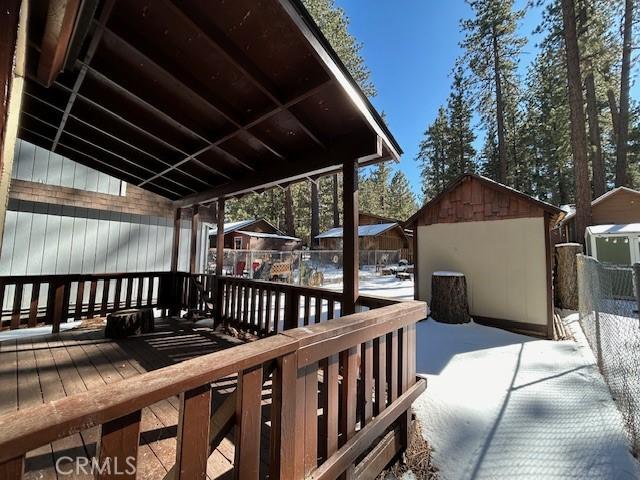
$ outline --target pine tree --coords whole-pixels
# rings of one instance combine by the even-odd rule
[[[447,175],[447,154],[449,133],[449,128],[446,110],[441,106],[436,118],[424,133],[424,137],[419,146],[419,151],[416,159],[420,164],[421,169],[422,189],[423,199],[425,203],[435,196],[447,186],[449,179]]]
[[[459,64],[454,72],[452,88],[447,105],[448,124],[447,133],[447,147],[446,151],[448,171],[447,177],[450,181],[461,174],[475,171],[475,150],[473,146],[475,135],[471,127],[472,109],[468,95],[462,68]]]
[[[563,28],[567,66],[568,92],[570,111],[571,141],[571,149],[573,154],[576,190],[576,201],[575,234],[577,239],[582,240],[586,229],[591,222],[591,190],[589,181],[586,148],[584,104],[582,90],[580,63],[580,55],[577,36],[575,7],[574,0],[561,0],[563,20]]]
[[[472,74],[471,83],[475,88],[479,112],[487,130],[492,129],[496,132],[498,148],[498,166],[495,179],[503,183],[507,181],[509,163],[507,126],[505,122],[505,114],[508,104],[514,100],[509,97],[510,93],[508,86],[517,83],[516,71],[520,53],[527,40],[517,36],[517,22],[524,16],[524,11],[513,9],[514,0],[467,0],[474,14],[473,18],[461,21],[461,25],[466,34],[461,46],[465,51],[465,60]]]
[[[388,217],[395,218],[405,221],[417,210],[417,203],[406,175],[398,169],[392,177],[389,187],[389,202]]]

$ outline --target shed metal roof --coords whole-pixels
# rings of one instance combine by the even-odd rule
[[[232,222],[228,222],[224,224],[224,234],[230,233],[246,227],[260,221],[259,219],[249,219],[245,220]],[[217,235],[217,225],[209,229],[209,234],[214,236]],[[273,229],[277,230],[274,226]]]
[[[358,227],[358,236],[361,237],[376,236],[396,227],[400,227],[398,223],[386,223],[384,224],[362,225]],[[343,238],[343,227],[336,227],[322,233],[314,238]]]
[[[278,234],[259,232],[236,230],[236,233],[242,234],[253,237],[258,238],[268,238],[284,240],[297,241],[301,241],[301,239],[296,237]]]

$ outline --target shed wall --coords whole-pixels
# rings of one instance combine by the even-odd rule
[[[420,300],[431,300],[431,276],[435,270],[461,271],[466,275],[471,315],[545,326],[547,325],[547,293],[544,219],[540,217],[486,221],[438,224],[418,227],[418,295]]]

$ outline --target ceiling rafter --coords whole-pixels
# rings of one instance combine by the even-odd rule
[[[279,107],[283,107],[283,102],[274,85],[248,58],[241,50],[233,44],[225,34],[218,29],[210,25],[205,28],[200,25],[197,21],[183,11],[170,0],[168,3],[172,6],[173,13],[188,23],[219,53],[230,63],[236,68],[257,88]],[[305,133],[308,136],[317,144],[324,149],[326,149],[325,143],[318,138],[306,125],[299,117],[292,112],[287,111]]]
[[[59,146],[77,153],[88,158],[89,158],[97,163],[102,165],[109,169],[117,171],[125,176],[134,178],[139,181],[141,177],[121,168],[117,167],[110,163],[97,158],[87,153],[65,144],[59,141]],[[20,128],[24,131],[48,141],[52,143],[53,139],[52,139],[43,134],[32,130],[21,125]],[[152,185],[163,190],[175,196],[180,197],[182,196],[182,194],[156,184]],[[187,189],[192,191],[194,189]]]
[[[88,140],[87,139],[66,130],[64,134],[72,137],[90,146],[101,150],[122,160],[127,163],[135,166],[140,169],[145,171],[152,175],[156,173],[155,171],[136,162],[124,156],[99,145]],[[53,128],[56,128],[56,125],[52,124],[33,114],[23,109],[23,114],[37,121]],[[196,192],[196,190],[190,187],[170,178],[166,178],[166,180],[192,192]],[[212,186],[209,183],[194,176],[181,172],[206,186]]]
[[[77,116],[70,114],[69,117],[91,129],[116,141],[129,148],[133,149],[162,164],[168,167],[172,166],[170,163],[145,150],[118,137],[108,132],[103,130],[92,123],[88,122]],[[59,112],[64,112],[64,110],[50,103],[25,89],[24,94]],[[211,185],[208,183],[198,177],[178,168],[177,167],[176,171],[195,180],[207,185]],[[64,133],[74,135],[67,131],[66,131]],[[156,172],[150,171],[151,174]]]
[[[236,114],[232,113],[226,108],[222,108],[219,103],[215,103],[210,99],[204,98],[191,83],[189,80],[176,77],[175,73],[163,66],[133,45],[114,32],[107,29],[109,37],[120,42],[122,46],[127,48],[134,52],[155,68],[164,72],[168,79],[169,78],[181,89],[188,92],[193,98],[197,98],[199,102],[208,106],[211,110],[215,111],[236,129],[242,129],[242,122],[236,118]],[[281,159],[285,158],[284,154],[280,153],[277,149],[270,145],[263,139],[251,132],[247,132],[273,154]],[[218,147],[219,142],[211,142],[212,148]]]
[[[96,23],[97,25],[96,30],[89,44],[84,61],[87,65],[91,62],[106,28],[106,24],[110,16],[116,0],[108,0],[104,5],[99,18]],[[54,140],[52,146],[52,151],[55,152],[61,135],[63,131],[79,90],[84,80],[86,73],[86,69],[81,69],[76,78],[72,89]],[[49,80],[49,85],[52,83]]]
[[[314,95],[332,83],[332,79],[327,81],[292,99],[286,103],[250,122],[241,128],[223,137],[212,144],[205,147],[179,162],[172,167],[154,177],[151,178],[139,185],[140,187],[145,183],[165,174],[184,163],[201,154],[215,147],[217,143],[222,143],[232,138],[241,132],[247,132],[247,130],[266,120],[276,114]]]
[[[174,117],[140,97],[118,83],[109,78],[94,67],[87,66],[89,75],[102,84],[110,86],[133,101],[140,106],[153,114],[158,116],[173,127],[190,136],[196,138],[209,145],[215,142],[211,138],[207,138],[175,119]],[[229,160],[251,171],[256,171],[253,167],[232,154],[218,145],[217,144],[216,149],[224,153],[224,155],[229,157]],[[201,162],[197,162],[214,173],[220,175],[219,171]],[[78,61],[77,64],[82,67],[82,62]],[[229,179],[225,174],[222,175]],[[187,154],[184,151],[180,153]]]

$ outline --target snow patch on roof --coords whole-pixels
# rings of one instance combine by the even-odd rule
[[[252,237],[259,238],[271,238],[285,240],[300,241],[300,238],[284,235],[275,234],[271,233],[236,230],[237,233],[244,234]]]
[[[229,222],[224,224],[224,232],[225,234],[236,230],[241,229],[256,222],[256,219],[249,219],[245,220],[233,222]],[[217,226],[213,226],[215,227],[210,228],[209,233],[211,235],[217,235]]]
[[[362,225],[358,227],[358,237],[376,236],[394,227],[398,226],[398,223],[385,223],[383,224]],[[329,230],[315,237],[319,239],[324,238],[343,238],[343,227],[337,227]]]
[[[599,225],[591,226],[587,227],[587,231],[592,234],[635,234],[640,233],[640,223],[633,223],[629,224],[617,224]]]

